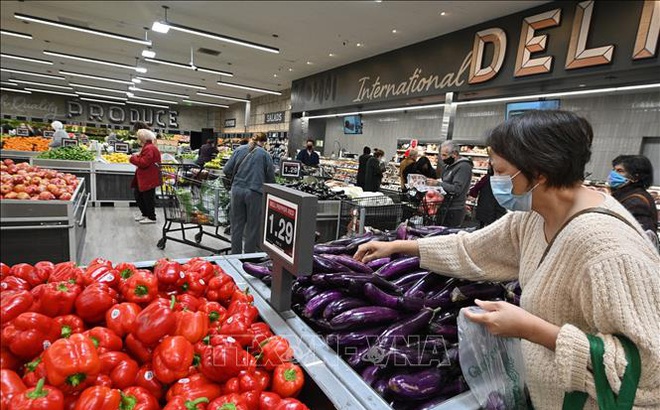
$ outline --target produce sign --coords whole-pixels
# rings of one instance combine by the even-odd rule
[[[285,259],[293,264],[294,241],[294,237],[297,226],[297,216],[298,206],[295,204],[272,195],[268,194],[266,198],[266,208],[264,238],[264,244],[271,249],[279,254]]]
[[[45,151],[49,149],[50,139],[39,137],[7,137],[2,139],[4,151],[5,150],[32,151]]]
[[[78,146],[79,143],[77,139],[73,138],[63,138],[62,141],[62,145],[65,147],[74,146]]]
[[[473,305],[475,298],[486,300],[505,299],[518,305],[521,289],[517,281],[504,284],[496,283],[473,283],[448,277],[421,269],[418,257],[383,258],[364,264],[352,258],[359,245],[373,240],[387,241],[454,234],[463,230],[438,226],[416,228],[401,224],[396,231],[377,234],[370,233],[314,246],[312,276],[297,277],[292,286],[292,309],[304,320],[373,388],[396,409],[430,409],[468,389],[459,365],[457,316],[460,308]],[[269,284],[273,281],[273,262],[269,261],[261,264],[243,263],[243,271]]]
[[[29,136],[29,129],[27,128],[17,128],[16,131],[16,135],[18,136],[22,136],[24,137]]]
[[[238,410],[309,410],[306,406],[295,398],[304,386],[304,372],[293,362],[293,351],[286,338],[273,335],[267,324],[261,321],[251,295],[238,289],[233,279],[217,266],[196,257],[183,264],[167,259],[160,259],[151,270],[139,269],[129,263],[116,264],[98,257],[84,269],[71,262],[60,263],[40,262],[33,266],[23,263],[11,267],[0,263],[1,279],[0,285],[2,337],[1,376],[2,392],[0,405],[3,409],[36,408],[89,410],[93,409]]]
[[[83,147],[79,146],[64,146],[48,151],[39,154],[38,158],[49,159],[71,160],[74,161],[93,161],[95,158],[95,153],[92,152]]]
[[[302,166],[301,162],[297,161],[288,161],[283,160],[281,163],[281,169],[280,173],[282,177],[295,178],[300,177]]]
[[[20,200],[58,200],[67,201],[71,200],[73,194],[78,184],[78,178],[74,175],[53,170],[30,166],[29,163],[22,163],[16,164],[10,159],[5,159],[0,166],[0,199],[5,200],[17,199]]]

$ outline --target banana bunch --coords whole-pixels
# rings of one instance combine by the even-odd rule
[[[212,169],[217,169],[221,168],[221,164],[222,158],[216,157],[216,158],[208,162],[204,165],[206,169],[207,168]]]
[[[129,155],[122,153],[113,153],[111,154],[104,154],[103,157],[106,160],[110,163],[128,163],[129,161]]]

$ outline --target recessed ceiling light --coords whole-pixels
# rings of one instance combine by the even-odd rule
[[[150,49],[144,49],[141,54],[143,57],[150,58],[155,58],[156,54],[155,51],[154,51]]]
[[[13,73],[46,78],[60,80],[66,80],[66,77],[38,73],[20,70],[7,68],[0,68],[0,71],[5,72]]]
[[[241,98],[226,96],[224,95],[210,94],[202,92],[197,92],[197,95],[214,98],[223,99],[233,101],[246,102],[250,102],[248,101],[250,100]]]
[[[209,106],[213,106],[223,108],[227,108],[230,106],[225,105],[210,103],[194,100],[186,100],[185,102],[193,104]]]
[[[80,97],[80,100],[87,101],[103,103],[115,105],[119,105],[124,106],[125,104],[125,102],[119,101],[109,101],[96,99],[92,98]]]
[[[237,84],[221,82],[219,80],[217,83],[218,85],[228,87],[242,89],[246,90],[259,92],[269,94],[277,95],[281,95],[282,93],[281,92],[255,87]]]
[[[71,86],[76,87],[90,89],[109,92],[117,93],[121,94],[125,94],[124,90],[113,89],[104,87],[94,86],[82,84],[74,83],[70,83]]]
[[[584,87],[587,85],[585,84],[579,84],[579,87]]]
[[[27,94],[31,94],[31,92],[26,90],[9,88],[4,87],[0,87],[0,91],[6,91],[20,93]]]
[[[363,45],[363,44],[358,42],[356,45],[358,47],[362,47]]]
[[[273,77],[277,78],[279,76],[277,74],[273,74]]]
[[[96,80],[109,82],[130,85],[134,84],[131,81],[118,79],[107,77],[99,76],[88,74],[73,72],[68,71],[64,70],[60,70],[59,73],[69,76],[84,78],[92,79]]]
[[[397,30],[396,29],[392,29],[392,33],[396,34],[397,32]]]
[[[27,57],[17,55],[2,53],[0,53],[0,57],[5,58],[19,60],[23,61],[30,62],[47,65],[53,65],[53,62],[46,60]]]
[[[173,93],[169,92],[165,92],[156,90],[146,89],[134,87],[129,87],[130,92],[131,91],[136,91],[155,94],[168,96],[180,98],[188,98],[188,96],[184,94]]]
[[[9,80],[20,84],[25,84],[38,86],[42,86],[60,89],[65,90],[73,90],[73,88],[69,86],[65,86],[46,83],[31,81],[15,79],[13,79]]]
[[[446,14],[447,13],[443,11],[439,14],[442,16],[445,16]]]
[[[173,104],[177,104],[177,102],[176,101],[157,99],[147,97],[137,96],[131,93],[127,93],[130,98],[147,101],[160,103]]]
[[[335,57],[335,54],[333,53],[329,53],[328,56],[331,57]]]
[[[288,71],[291,72],[293,71],[293,68],[288,68]]]
[[[80,61],[95,64],[104,65],[127,69],[134,70],[140,73],[144,73],[147,71],[146,68],[138,67],[130,65],[103,60],[81,56],[45,50],[42,52],[47,55]]]
[[[124,97],[112,96],[100,94],[86,92],[76,91],[77,94],[84,96],[102,98],[116,100],[126,101],[128,99]]]
[[[26,88],[24,89],[30,91],[34,92],[52,94],[68,96],[78,97],[78,95],[74,93],[69,93],[56,91],[39,89],[31,88]]]
[[[309,65],[313,65],[314,63],[310,61],[307,61],[306,64]]]
[[[26,39],[33,39],[32,35],[29,34],[16,32],[2,29],[0,32],[1,35],[5,35],[15,37]]]
[[[135,77],[138,79],[143,81],[152,82],[170,85],[190,88],[202,90],[206,90],[206,87],[202,86],[195,85],[187,83],[180,82],[162,79],[142,77]]]

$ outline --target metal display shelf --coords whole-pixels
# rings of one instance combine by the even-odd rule
[[[92,179],[94,188],[92,198],[94,204],[106,202],[128,206],[133,202],[135,202],[133,189],[131,187],[131,183],[135,174],[136,167],[132,164],[128,163],[107,163],[95,162],[93,165]]]
[[[271,293],[270,289],[260,280],[245,273],[242,268],[242,260],[267,257],[264,253],[245,255],[233,255],[219,258],[217,262],[226,272],[233,277],[239,286],[248,287],[255,298],[255,304],[259,309],[265,321],[275,330],[290,331],[293,340],[305,342],[305,348],[298,347],[302,352],[306,352],[316,357],[319,362],[312,362],[313,368],[308,370],[310,375],[328,395],[338,409],[345,409],[362,408],[370,410],[382,410],[391,408],[387,402],[380,396],[339,356],[327,345],[323,339],[292,311],[286,311],[280,316],[269,304]],[[480,406],[472,394],[468,391],[452,398],[436,406],[433,410],[478,410]]]
[[[36,158],[34,157],[29,160],[31,165],[54,170],[73,174],[80,178],[84,178],[85,182],[85,186],[91,194],[92,201],[94,199],[95,185],[93,178],[93,167],[94,163],[90,161],[81,161],[61,160]]]
[[[337,235],[339,231],[341,204],[341,200],[319,200],[317,204],[316,229],[320,234],[319,242],[324,242],[337,239]]]
[[[0,159],[4,160],[5,159],[11,159],[18,163],[23,162],[30,162],[30,160],[40,154],[42,152],[32,151],[5,150],[0,150]]]
[[[79,178],[79,184],[70,201],[53,200],[49,201],[15,200],[5,200],[0,202],[0,235],[2,242],[0,258],[5,264],[28,263],[33,264],[42,260],[48,260],[55,263],[67,261],[80,262],[86,234],[86,213],[91,194],[87,192],[85,180]]]

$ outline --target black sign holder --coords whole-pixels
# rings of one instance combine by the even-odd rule
[[[117,142],[115,143],[114,144],[114,152],[119,153],[123,153],[128,154],[129,152],[129,144],[127,143]]]
[[[295,160],[282,160],[280,164],[280,176],[287,178],[299,178],[301,173],[302,167],[302,162]]]
[[[316,196],[281,186],[277,184],[264,184],[263,218],[260,231],[261,247],[270,256],[273,263],[273,268],[270,305],[279,313],[291,309],[291,293],[294,277],[311,275],[313,262],[313,251],[315,230],[309,228],[316,226],[317,200]]]
[[[62,141],[62,145],[63,147],[72,146],[77,146],[79,145],[79,141],[77,139],[73,138],[63,138]]]

